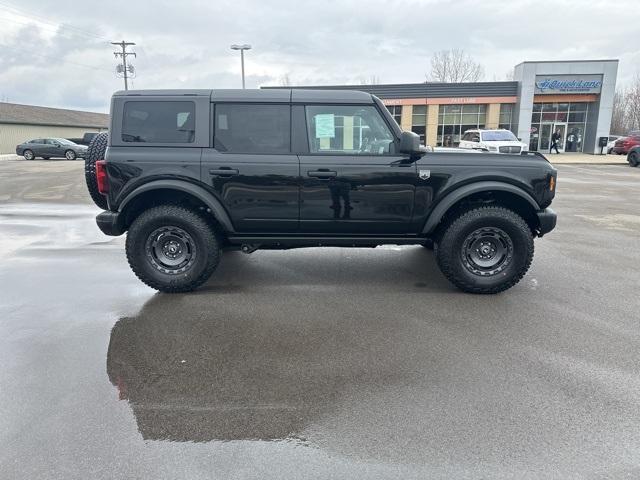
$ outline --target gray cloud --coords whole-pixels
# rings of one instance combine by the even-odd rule
[[[231,43],[251,43],[254,47],[246,57],[248,87],[277,84],[286,73],[293,84],[328,84],[355,83],[375,75],[384,83],[424,81],[433,51],[461,47],[485,65],[486,80],[501,79],[516,64],[524,60],[608,58],[620,58],[619,82],[627,83],[640,68],[640,49],[636,40],[640,15],[636,2],[568,1],[547,2],[522,0],[502,1],[358,1],[354,0],[311,2],[241,0],[204,2],[194,0],[145,2],[139,0],[79,3],[73,0],[24,0],[19,4],[12,0],[1,0],[0,7],[0,97],[18,102],[106,111],[111,92],[122,88],[122,80],[115,77],[111,40],[135,41],[137,77],[133,81],[135,88],[230,88],[239,86],[239,57],[228,48]],[[24,12],[37,12],[38,17],[24,17]],[[2,3],[20,9],[3,8]]]

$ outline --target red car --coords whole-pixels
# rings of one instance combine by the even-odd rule
[[[616,141],[612,150],[612,153],[619,154],[626,154],[634,147],[640,144],[640,131],[631,131],[629,135],[620,139]]]

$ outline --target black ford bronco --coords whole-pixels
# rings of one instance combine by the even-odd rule
[[[105,210],[97,216],[97,225],[107,236],[127,233],[126,254],[132,270],[147,285],[164,292],[187,292],[206,282],[219,263],[222,250],[239,249],[248,254],[258,249],[282,249],[317,246],[372,247],[384,244],[415,244],[433,248],[442,273],[461,290],[476,293],[496,293],[514,286],[526,273],[533,259],[533,238],[550,232],[556,225],[556,215],[549,207],[555,195],[556,171],[541,154],[512,155],[426,152],[415,133],[402,131],[379,99],[364,92],[332,90],[270,89],[262,90],[172,90],[116,92],[112,97],[110,133],[97,135],[91,143],[86,160],[86,180],[95,203]]]

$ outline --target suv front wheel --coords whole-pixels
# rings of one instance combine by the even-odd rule
[[[191,291],[206,282],[218,265],[220,256],[220,247],[214,229],[201,215],[190,209],[175,205],[161,205],[147,210],[137,217],[127,233],[126,248],[127,259],[136,276],[150,287],[163,292],[171,293]]]
[[[526,222],[516,213],[506,208],[494,206],[484,206],[463,212],[449,223],[436,246],[436,260],[443,274],[455,285],[462,290],[469,293],[492,294],[506,290],[518,283],[528,270],[533,259],[534,249],[532,232]]]

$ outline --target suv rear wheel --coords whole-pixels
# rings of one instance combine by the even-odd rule
[[[203,217],[191,209],[174,205],[162,205],[149,209],[138,216],[127,233],[126,250],[128,261],[136,276],[150,287],[163,292],[171,293],[191,291],[206,282],[218,265],[220,256],[220,247],[214,229]]]
[[[526,222],[517,214],[506,208],[494,206],[485,206],[463,212],[449,223],[436,246],[436,260],[443,274],[455,285],[463,291],[471,293],[492,294],[506,290],[518,283],[528,270],[533,259],[534,247],[532,233]]]
[[[104,210],[108,210],[107,199],[98,190],[95,165],[95,161],[104,159],[108,141],[108,133],[104,132],[96,135],[92,140],[85,155],[85,178],[88,190],[91,197],[95,204],[100,208]]]

